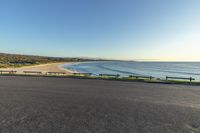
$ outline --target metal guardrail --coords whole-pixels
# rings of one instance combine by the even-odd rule
[[[155,77],[149,76],[140,76],[130,75],[129,78],[134,78],[138,79],[140,78],[149,79],[151,80]]]
[[[91,76],[93,74],[91,73],[73,73],[74,76]]]
[[[182,77],[178,77],[166,76],[166,80],[172,79],[183,80],[189,80],[191,83],[194,79],[195,81],[195,78],[189,77],[190,78]],[[0,74],[2,75],[4,74],[8,74],[12,75],[17,74],[17,71],[11,70],[0,70]],[[148,76],[143,76],[129,75],[129,78],[134,78],[138,79],[141,78],[153,80],[152,79],[156,77]],[[118,78],[121,76],[118,74],[100,74],[98,75],[95,76],[107,77],[111,77]],[[26,74],[35,74],[42,75],[42,72],[40,71],[22,71]],[[90,73],[80,73],[76,72],[78,73],[73,73],[74,76],[90,76],[94,74]],[[48,72],[45,74],[54,75],[52,74],[59,75],[63,75],[67,73],[63,72]]]
[[[16,71],[10,70],[12,71],[6,70],[0,70],[0,74],[16,74],[17,71]]]
[[[63,75],[67,73],[63,72],[47,72],[47,74],[54,75],[52,74],[59,75]]]
[[[99,74],[99,76],[104,77],[102,76],[107,77],[112,77],[119,78],[121,76],[118,74]]]
[[[42,72],[38,71],[22,71],[26,74],[42,74]]]
[[[194,79],[195,81],[195,79],[191,77],[187,78],[181,77],[172,77],[166,76],[166,80],[171,79],[176,79],[185,80],[189,80],[191,83]]]

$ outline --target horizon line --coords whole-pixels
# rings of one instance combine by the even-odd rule
[[[120,61],[128,61],[143,62],[200,62],[200,60],[189,60],[191,61],[187,60],[168,60],[152,59],[119,59],[107,58],[97,57],[77,56],[52,56],[48,55],[32,54],[26,54],[12,53],[4,52],[0,52],[0,54],[4,54],[15,55],[33,56],[48,57],[63,58],[75,58],[86,59],[101,60]]]

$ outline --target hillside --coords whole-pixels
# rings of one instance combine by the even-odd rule
[[[0,53],[0,68],[13,67],[17,67],[33,65],[49,63],[62,62],[72,62],[83,61],[87,61],[87,59],[70,58],[66,58],[52,57],[37,56],[25,55],[10,54]]]

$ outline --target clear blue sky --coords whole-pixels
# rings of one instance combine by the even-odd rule
[[[191,61],[200,59],[200,0],[0,0],[0,52],[27,54],[45,55],[49,56],[80,57],[94,57],[118,59],[136,60],[186,60]]]

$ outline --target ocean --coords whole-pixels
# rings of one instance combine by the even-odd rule
[[[144,62],[124,61],[99,61],[95,62],[87,62],[81,63],[67,64],[63,66],[64,68],[80,72],[84,72],[91,73],[94,75],[105,74],[118,74],[123,77],[126,77],[130,75],[143,76],[151,76],[162,79],[165,79],[166,76],[185,77],[192,77],[196,79],[196,80],[200,80],[200,62]]]

